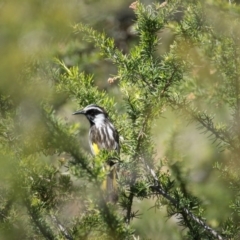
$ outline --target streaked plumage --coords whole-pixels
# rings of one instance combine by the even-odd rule
[[[107,112],[103,108],[95,104],[92,104],[85,107],[85,108],[72,114],[84,114],[90,122],[89,139],[89,144],[93,155],[97,155],[101,149],[114,150],[118,152],[120,151],[119,140],[119,136],[117,131],[113,125],[110,121]],[[107,176],[106,182],[103,183],[103,188],[105,188],[107,193],[106,199],[112,202],[116,202],[117,198],[116,174],[116,167],[114,161],[108,160],[107,164],[111,170]]]

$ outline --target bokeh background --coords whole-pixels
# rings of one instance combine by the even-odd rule
[[[67,1],[59,0],[28,0],[22,1],[10,0],[0,2],[0,95],[11,96],[11,105],[17,109],[20,105],[24,115],[24,124],[19,131],[29,132],[37,126],[38,113],[31,102],[38,102],[47,95],[51,95],[53,79],[49,79],[48,68],[39,72],[29,72],[26,66],[30,63],[44,65],[56,58],[61,59],[69,67],[77,65],[81,71],[94,75],[94,80],[99,89],[104,89],[115,98],[120,112],[124,110],[121,105],[123,99],[116,83],[110,84],[106,80],[118,71],[110,61],[101,58],[97,49],[92,44],[85,42],[82,35],[73,33],[74,24],[82,22],[101,32],[103,31],[109,36],[114,38],[117,47],[127,53],[131,47],[139,41],[134,31],[135,13],[128,7],[133,1],[121,0],[116,1],[102,0],[71,0]],[[188,183],[189,189],[193,194],[199,197],[206,209],[205,216],[213,227],[217,227],[220,220],[226,220],[230,213],[229,204],[233,193],[229,190],[228,185],[213,166],[216,161],[227,162],[227,152],[221,152],[212,141],[199,131],[196,124],[192,123],[187,124],[182,116],[175,113],[170,109],[165,109],[160,120],[156,119],[153,129],[153,133],[156,149],[156,159],[166,159],[166,166],[184,165],[185,179]],[[136,201],[133,207],[141,213],[140,219],[134,220],[132,224],[136,230],[136,234],[147,239],[162,239],[166,240],[181,239],[185,231],[176,224],[177,218],[173,217],[169,219],[166,216],[166,211],[164,207],[159,211],[154,208],[155,199]],[[79,122],[83,130],[82,145],[88,152],[87,131],[88,123],[84,118],[72,118],[71,113],[78,108],[77,102],[67,101],[64,95],[58,96],[53,95],[53,103],[58,115],[65,119],[69,124]],[[165,30],[158,34],[162,41],[156,53],[160,55],[167,51],[175,35],[169,30]],[[223,108],[218,109],[214,106],[207,106],[215,110],[217,121],[227,120],[230,114]],[[42,83],[30,88],[22,86],[27,77],[43,79]],[[209,73],[209,69],[203,70],[201,74],[211,80],[206,83],[210,90],[214,92],[214,73]],[[50,159],[42,159],[50,164],[55,163]],[[199,57],[193,54],[197,63]],[[171,171],[171,167],[166,167],[166,171]],[[149,4],[153,1],[144,1],[145,4]],[[188,97],[195,99],[194,94]],[[208,13],[214,14],[214,9]],[[2,160],[0,164],[4,165]]]

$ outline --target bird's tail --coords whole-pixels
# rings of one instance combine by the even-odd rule
[[[107,202],[116,203],[118,199],[117,182],[117,164],[115,164],[111,166],[108,165],[109,169],[109,173],[107,175],[105,180],[102,185],[102,189],[103,189],[106,195],[106,200]]]

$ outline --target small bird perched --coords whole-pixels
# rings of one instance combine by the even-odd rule
[[[107,112],[101,107],[95,104],[92,104],[85,107],[84,109],[74,112],[73,115],[82,114],[86,116],[90,123],[89,138],[89,144],[93,155],[97,155],[101,149],[114,150],[120,153],[119,136],[117,131],[109,119]],[[117,189],[116,176],[116,165],[114,161],[110,159],[105,162],[108,166],[109,170],[106,181],[103,185],[104,190],[106,190],[107,195],[106,200],[112,202],[116,202],[118,198]]]

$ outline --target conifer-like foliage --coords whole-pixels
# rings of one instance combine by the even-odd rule
[[[239,239],[240,231],[239,169],[240,147],[240,8],[231,1],[191,1],[171,0],[171,1],[146,5],[137,0],[129,6],[136,18],[131,30],[136,38],[124,52],[116,43],[114,39],[103,32],[83,23],[75,24],[72,30],[74,34],[64,48],[56,44],[52,57],[27,58],[13,88],[5,80],[0,86],[0,179],[0,239],[221,239]],[[84,118],[71,116],[71,112],[92,103],[105,107],[120,134],[121,154],[117,156],[119,201],[115,205],[105,201],[104,193],[101,189],[101,184],[107,173],[102,167],[109,154],[104,150],[95,158],[88,153],[87,135],[88,127],[84,125]],[[101,59],[107,60],[110,69],[115,69],[115,75],[110,72],[106,90],[96,84],[93,64],[103,64]],[[199,165],[194,166],[202,169],[192,169],[191,162],[201,161],[202,152],[211,151],[207,156],[208,165],[204,169]],[[164,150],[164,154],[158,154],[159,141],[157,132],[164,133],[165,129],[169,129],[167,138],[161,146]],[[197,147],[191,155],[191,141]],[[192,134],[181,138],[190,129],[194,129]],[[148,213],[144,212],[144,205],[149,207]],[[201,138],[209,146],[204,148]],[[204,176],[197,177],[202,170]],[[164,222],[165,230],[160,229]],[[144,213],[150,217],[144,219]],[[211,185],[213,178],[216,185]],[[73,54],[80,51],[79,56]],[[152,229],[153,224],[158,230]]]

